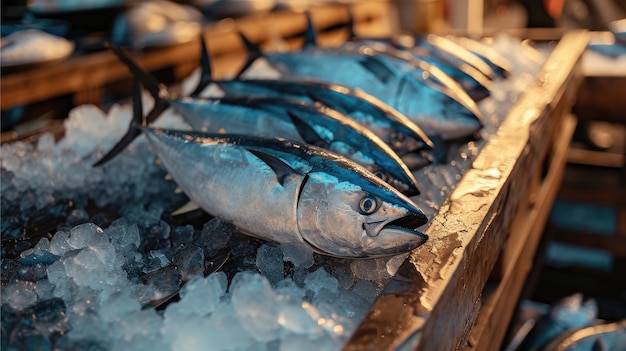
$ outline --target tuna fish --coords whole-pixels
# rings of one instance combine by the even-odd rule
[[[245,97],[204,98],[178,98],[171,96],[167,89],[142,70],[120,48],[112,48],[118,55],[144,83],[157,102],[156,111],[160,111],[168,105],[173,105],[184,117],[194,130],[218,133],[248,134],[265,137],[281,137],[300,142],[310,143],[325,147],[347,156],[360,163],[408,195],[418,195],[419,191],[414,176],[395,152],[372,132],[338,112],[326,107],[282,98],[253,96]],[[102,159],[96,165],[106,162],[122,149],[139,134],[135,128],[130,128],[126,136]],[[153,110],[146,119],[149,124],[159,116]]]
[[[253,95],[276,96],[286,97],[304,101],[321,103],[344,114],[370,130],[384,141],[399,155],[415,151],[434,148],[434,143],[418,126],[396,110],[373,96],[359,89],[354,89],[341,85],[309,79],[254,79],[214,80],[211,76],[211,67],[210,60],[204,39],[202,40],[201,63],[202,69],[200,82],[191,96],[197,96],[210,84],[215,84],[229,96]]]
[[[348,258],[368,258],[389,256],[409,251],[423,244],[428,237],[416,230],[428,221],[422,211],[407,197],[355,162],[324,149],[279,138],[262,138],[253,136],[214,134],[156,129],[138,125],[142,119],[140,103],[134,107],[134,126],[145,134],[173,178],[194,203],[210,214],[233,224],[243,232],[260,239],[282,243],[297,242],[309,245],[319,254]]]
[[[285,77],[308,77],[362,89],[393,107],[408,117],[430,136],[437,136],[443,139],[453,139],[465,137],[474,133],[481,128],[481,115],[474,102],[457,83],[439,69],[425,62],[420,62],[418,66],[386,55],[377,54],[368,48],[358,52],[329,49],[310,48],[295,52],[263,54],[242,35],[243,39],[251,53],[250,57],[239,74],[243,74],[257,58],[263,57]]]
[[[309,244],[317,253],[340,257],[363,258],[393,255],[412,250],[423,243],[428,237],[414,230],[426,223],[427,219],[420,209],[408,198],[356,163],[323,149],[280,139],[267,139],[250,136],[223,135],[161,130],[143,127],[144,131],[163,163],[186,194],[205,211],[232,223],[244,232],[264,240],[280,242],[299,242]]]

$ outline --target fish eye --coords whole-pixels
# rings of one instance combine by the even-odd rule
[[[378,169],[378,170],[373,171],[373,174],[377,177],[381,179],[386,182],[389,182],[390,178],[388,174],[382,170]]]
[[[362,214],[366,215],[371,214],[376,211],[378,207],[378,203],[376,199],[376,198],[371,195],[366,195],[360,200],[359,205],[359,210]]]
[[[389,137],[391,144],[395,147],[399,147],[403,145],[403,144],[406,140],[406,136],[402,133],[396,131],[392,132],[391,132]]]

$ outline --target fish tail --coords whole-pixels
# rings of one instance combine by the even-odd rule
[[[141,94],[141,83],[135,78],[133,81],[133,115],[126,134],[116,143],[113,148],[98,161],[92,167],[98,167],[108,162],[124,150],[135,138],[141,134],[141,130],[139,127],[147,124],[143,114],[143,108]]]
[[[108,47],[112,50],[119,60],[123,62],[135,77],[141,82],[145,89],[149,91],[151,95],[155,98],[155,101],[164,99],[162,97],[169,97],[169,93],[164,85],[157,81],[156,78],[151,75],[139,66],[122,48],[109,44]]]
[[[155,101],[154,107],[145,118],[143,125],[148,125],[154,122],[169,105],[169,100],[171,96],[166,87],[153,76],[140,67],[124,50],[118,47],[110,45],[110,47],[122,62],[126,65],[133,75],[153,97]],[[140,95],[138,101],[141,101]],[[140,115],[142,115],[142,111],[140,111]],[[138,90],[140,93],[141,89]]]
[[[238,73],[236,74],[235,79],[240,78],[243,73],[258,59],[265,56],[261,51],[259,46],[251,42],[243,33],[239,32],[240,37],[245,46],[248,53],[248,57],[246,61]]]
[[[203,32],[201,32],[200,37],[201,50],[200,57],[200,63],[201,71],[200,80],[198,84],[194,90],[190,95],[192,97],[198,97],[203,90],[213,81],[212,76],[212,70],[211,66],[210,55],[206,43],[206,39]]]

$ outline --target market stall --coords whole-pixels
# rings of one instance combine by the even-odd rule
[[[46,347],[79,348],[86,346],[136,348],[145,342],[156,349],[184,349],[208,345],[216,349],[280,349],[411,350],[496,349],[502,345],[562,178],[568,148],[577,120],[571,113],[582,79],[581,58],[589,40],[586,31],[573,31],[539,41],[526,32],[482,38],[515,64],[508,77],[497,81],[489,96],[475,103],[483,128],[466,138],[447,140],[431,165],[411,170],[422,194],[410,196],[429,221],[418,229],[429,237],[424,244],[390,256],[361,259],[331,257],[318,246],[311,250],[287,242],[272,243],[248,237],[202,210],[185,217],[172,214],[188,200],[176,187],[143,139],[121,153],[120,158],[101,168],[91,168],[122,137],[133,115],[130,103],[107,106],[105,97],[129,94],[133,88],[131,70],[110,50],[75,55],[60,63],[2,74],[2,113],[23,106],[71,95],[72,112],[62,123],[51,121],[33,133],[3,132],[2,168],[3,176],[3,299],[3,346],[32,348],[37,342]],[[239,32],[266,51],[299,50],[307,29],[307,15],[286,10],[213,22],[202,28],[211,59],[213,78],[230,78],[247,59]],[[394,4],[386,1],[363,1],[348,6],[332,4],[311,7],[309,11],[321,47],[337,46],[349,39],[346,25],[354,22],[353,31],[361,37],[386,37],[396,33]],[[167,71],[175,92],[187,96],[199,74],[188,77],[197,67],[201,51],[198,39],[184,43],[127,53],[141,69],[154,73]],[[170,108],[157,123],[160,128],[189,129]],[[46,326],[35,330],[21,321],[47,310]],[[293,176],[280,177],[285,168],[261,156],[283,183]],[[203,287],[212,291],[211,301],[193,295]],[[34,169],[49,179],[23,180]],[[112,267],[92,257],[113,259]],[[371,203],[366,203],[360,212],[369,212]],[[28,204],[19,201],[28,197],[34,201]],[[193,191],[183,188],[193,200]]]

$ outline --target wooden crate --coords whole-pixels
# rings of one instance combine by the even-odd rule
[[[562,174],[564,152],[575,123],[568,115],[580,79],[579,60],[587,41],[585,32],[576,32],[564,35],[538,76],[535,84],[513,108],[497,134],[488,143],[428,228],[429,241],[412,253],[393,279],[392,284],[407,287],[403,291],[385,294],[378,300],[344,348],[350,350],[416,349],[421,350],[494,349],[502,339],[522,283],[530,267],[530,261]],[[129,77],[127,69],[108,51],[71,59],[55,67],[7,75],[2,78],[0,107],[4,109],[65,94],[73,94],[75,103],[98,102],[106,86]],[[209,47],[218,77],[237,68],[243,62],[242,47],[235,31],[240,30],[256,42],[271,44],[273,37],[286,38],[289,45],[298,45],[298,39],[291,39],[303,32],[305,19],[302,13],[285,12],[262,17],[223,21],[206,28]],[[180,79],[196,67],[199,53],[198,41],[171,47],[150,50],[137,57],[139,64],[152,71],[170,67]],[[352,10],[357,20],[359,33],[383,36],[390,33],[394,24],[389,23],[391,8],[387,1],[358,2]],[[348,20],[346,7],[329,5],[312,9],[312,18],[317,28],[332,28]],[[323,45],[345,41],[344,31],[326,31],[321,39]],[[487,189],[476,192],[473,181],[488,179]],[[492,283],[486,284],[491,275]]]
[[[498,348],[503,338],[525,277],[530,269],[531,261],[561,178],[567,149],[576,121],[569,114],[581,78],[580,59],[588,40],[586,32],[572,32],[564,35],[547,60],[535,83],[513,107],[497,133],[490,139],[456,189],[446,201],[426,231],[430,238],[427,243],[410,254],[390,284],[405,287],[400,291],[385,294],[379,298],[344,348],[348,350],[450,350],[469,349],[492,350]],[[486,285],[490,276],[498,278],[493,284]],[[483,181],[480,191],[476,191],[476,181]]]
[[[89,103],[100,104],[107,86],[129,78],[130,74],[125,66],[109,51],[103,51],[73,57],[57,65],[37,68],[26,71],[3,74],[0,84],[0,109],[4,110],[17,106],[29,104],[65,95],[72,95],[74,105]],[[244,47],[236,31],[244,32],[253,42],[270,44],[273,39],[284,39],[291,45],[298,45],[300,41],[298,37],[304,32],[306,21],[303,12],[283,11],[260,16],[251,16],[235,20],[227,19],[208,25],[205,31],[210,53],[214,59],[214,69],[217,77],[235,71],[245,60],[243,53]],[[137,62],[148,71],[171,69],[176,80],[180,80],[185,77],[198,66],[200,51],[199,40],[177,45],[150,49],[136,55]],[[350,10],[353,14],[358,32],[363,34],[384,36],[391,34],[392,26],[390,19],[390,4],[386,1],[365,1],[350,5]],[[347,6],[330,4],[315,7],[310,10],[311,16],[316,28],[321,31],[320,40],[322,44],[340,43],[345,41],[347,32],[343,30],[329,30],[348,22],[349,14]]]

